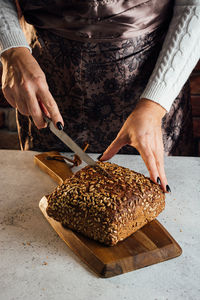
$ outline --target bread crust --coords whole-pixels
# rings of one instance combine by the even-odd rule
[[[114,245],[126,238],[143,226],[157,217],[160,212],[165,208],[165,195],[159,185],[154,183],[148,178],[141,174],[115,164],[98,162],[104,169],[112,175],[112,178],[108,178],[91,167],[87,166],[79,171],[61,185],[56,188],[53,193],[49,195],[48,199],[47,214],[64,225],[83,234],[88,237],[110,246]]]

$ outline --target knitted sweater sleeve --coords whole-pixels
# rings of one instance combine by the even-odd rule
[[[177,97],[181,89],[189,77],[190,74],[198,61],[200,57],[200,0],[176,0],[175,3],[173,16],[161,51],[154,69],[145,89],[140,98],[146,98],[158,103],[168,111],[176,97]]]
[[[5,51],[11,48],[18,47],[27,47],[31,52],[31,49],[28,44],[27,42],[24,34],[19,23],[17,12],[14,0],[0,0],[0,55]]]

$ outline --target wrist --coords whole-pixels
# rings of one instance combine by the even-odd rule
[[[1,59],[2,63],[6,62],[10,60],[14,57],[21,56],[25,54],[30,53],[30,50],[28,48],[24,47],[13,47],[15,48],[11,48],[5,51],[1,54]]]
[[[143,98],[141,98],[136,106],[136,109],[148,110],[149,112],[150,113],[156,117],[162,119],[167,112],[165,108],[160,105],[160,104],[149,99]]]

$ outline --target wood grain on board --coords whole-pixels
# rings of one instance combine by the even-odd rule
[[[161,224],[156,220],[152,221],[123,241],[114,246],[110,247],[89,239],[80,234],[73,231],[62,226],[62,224],[49,217],[46,212],[47,202],[47,198],[45,195],[41,200],[39,206],[46,219],[62,239],[72,250],[75,253],[97,274],[102,277],[111,277],[141,268],[179,256],[182,252],[181,248],[173,238]],[[68,165],[64,161],[48,160],[47,156],[60,154],[57,152],[50,152],[48,153],[43,153],[35,156],[35,162],[42,170],[46,172],[55,180],[60,184],[67,178],[72,175],[72,172]]]

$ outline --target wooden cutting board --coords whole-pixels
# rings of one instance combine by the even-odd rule
[[[154,220],[140,229],[128,238],[112,247],[105,246],[87,238],[82,235],[65,228],[58,222],[48,216],[46,212],[47,202],[47,198],[45,195],[40,201],[39,206],[46,219],[66,244],[97,274],[102,277],[111,277],[141,268],[170,259],[174,258],[182,254],[182,249],[178,244],[162,225],[160,224],[158,220]],[[60,184],[67,178],[73,174],[69,166],[63,161],[50,160],[46,158],[53,155],[59,155],[59,152],[47,152],[35,156],[34,161],[38,166]]]

